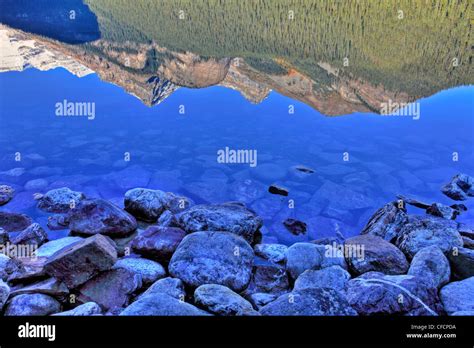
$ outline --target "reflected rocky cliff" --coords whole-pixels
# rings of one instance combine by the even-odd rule
[[[23,25],[24,21],[16,21],[16,26],[31,33],[2,26],[2,46],[8,47],[19,41],[34,40],[37,50],[51,51],[53,55],[69,57],[82,66],[95,72],[104,80],[120,86],[150,106],[159,104],[179,87],[198,88],[219,85],[237,90],[252,103],[260,103],[272,90],[308,105],[326,115],[334,116],[360,112],[381,112],[381,105],[408,103],[450,87],[473,83],[472,52],[469,45],[472,27],[467,17],[468,1],[458,1],[455,5],[433,2],[432,6],[421,6],[410,1],[384,2],[365,1],[353,3],[309,1],[295,5],[294,1],[284,0],[272,2],[253,1],[251,6],[241,1],[226,1],[219,6],[219,11],[210,11],[213,1],[158,1],[86,0],[87,8],[96,16],[100,30],[100,38],[81,43],[72,43],[48,32],[36,32],[33,25]],[[52,13],[67,12],[72,5],[70,1],[63,3],[63,10],[51,9]],[[13,14],[16,8],[8,2],[1,5]],[[1,67],[3,71],[9,70],[5,62]],[[92,21],[88,24],[93,29],[96,22]],[[81,28],[86,33],[91,33],[90,29]]]

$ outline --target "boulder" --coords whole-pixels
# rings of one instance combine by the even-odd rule
[[[251,244],[255,233],[263,224],[262,220],[252,211],[246,208],[243,204],[233,202],[216,205],[197,205],[190,208],[181,215],[179,220],[182,228],[188,233],[199,231],[224,231],[233,233],[244,238]]]
[[[48,258],[43,257],[31,256],[29,257],[22,257],[15,260],[15,268],[8,277],[8,282],[12,284],[22,283],[28,283],[46,278],[47,276],[44,267]]]
[[[290,286],[288,277],[285,268],[272,264],[267,264],[263,265],[255,265],[253,268],[253,272],[251,281],[245,291],[246,294],[255,293],[270,293],[278,295],[278,296],[289,291]]]
[[[155,222],[166,209],[167,196],[165,192],[158,190],[154,190],[142,188],[136,188],[126,192],[124,201],[125,209],[132,215],[141,220],[149,222]]]
[[[179,225],[178,219],[176,217],[171,211],[167,210],[165,210],[161,215],[157,221],[157,225],[163,227],[178,227]]]
[[[69,224],[68,216],[66,215],[56,214],[48,217],[47,225],[49,229],[54,231],[59,230],[63,230],[68,228]]]
[[[278,296],[274,294],[260,293],[254,293],[250,295],[249,294],[248,300],[252,303],[254,307],[260,309],[269,303],[277,299],[279,297]]]
[[[93,302],[88,302],[78,306],[71,310],[57,313],[53,314],[53,316],[86,316],[101,315],[102,311],[100,307],[97,303]]]
[[[277,316],[352,316],[358,314],[349,304],[342,294],[332,289],[322,288],[313,288],[295,291],[291,293],[282,295],[275,300],[266,305],[259,310],[262,315]]]
[[[345,242],[345,246],[346,250],[353,250],[356,252],[346,252],[346,261],[352,274],[359,275],[371,271],[376,271],[388,274],[404,274],[407,272],[409,265],[405,255],[396,247],[382,238],[374,235],[366,234],[349,238]]]
[[[474,276],[474,250],[466,248],[461,248],[457,249],[454,249],[447,254],[448,258],[450,262],[453,276],[457,279],[463,279],[468,278]]]
[[[145,296],[153,296],[159,293],[163,293],[168,295],[179,300],[184,300],[186,293],[185,294],[184,283],[180,279],[168,277],[160,279],[151,285],[144,293],[139,296],[139,299]]]
[[[45,211],[55,213],[67,213],[76,206],[77,206],[79,202],[85,199],[84,193],[73,191],[66,187],[55,189],[49,191],[38,199],[38,208]]]
[[[135,274],[140,275],[142,279],[143,285],[147,285],[151,284],[161,278],[166,277],[166,272],[164,268],[157,262],[143,258],[139,258],[127,257],[118,260],[111,269],[125,269]]]
[[[182,229],[174,227],[149,226],[145,231],[141,233],[132,240],[131,245],[134,252],[143,256],[161,261],[169,261],[169,260],[186,234]]]
[[[14,296],[22,294],[27,294],[40,293],[48,295],[55,297],[63,297],[69,294],[69,289],[65,285],[65,284],[58,280],[54,278],[50,278],[45,280],[22,287],[18,287],[11,289],[11,296]]]
[[[117,253],[115,247],[108,238],[101,235],[95,235],[59,250],[48,259],[45,265],[45,272],[54,277],[64,282],[70,288],[74,288],[84,283],[96,275],[100,272],[108,270],[113,266],[117,259]]]
[[[15,190],[11,187],[7,185],[0,185],[0,206],[2,206],[6,204],[13,198]]]
[[[379,272],[369,272],[350,280],[347,285],[346,295],[349,302],[354,309],[361,315],[390,315],[397,314],[414,316],[429,315],[437,315],[441,313],[442,309],[437,294],[437,289],[428,287],[425,283],[419,281],[416,277],[408,275],[385,275]]]
[[[15,238],[11,238],[11,243],[18,245],[34,245],[39,247],[46,242],[48,238],[47,234],[41,226],[37,223],[33,223],[25,229],[19,233]]]
[[[232,233],[222,232],[205,231],[203,232],[196,232],[186,236],[182,241],[171,259],[169,266],[169,271],[172,276],[181,279],[188,285],[194,287],[209,283],[224,285],[235,291],[239,292],[246,288],[250,280],[254,255],[251,247],[244,239]]]
[[[450,283],[441,288],[440,293],[440,297],[444,307],[444,310],[450,315],[456,312],[461,311],[474,311],[474,277],[470,277],[463,280]]]
[[[5,281],[8,279],[9,275],[13,273],[18,267],[18,262],[16,262],[16,260],[11,258],[7,256],[2,253],[0,253],[0,280],[4,280]]]
[[[254,251],[256,255],[274,263],[282,263],[286,261],[286,254],[288,247],[284,245],[280,244],[258,244],[254,246]]]
[[[474,198],[474,178],[468,175],[464,174],[457,174],[452,178],[451,182],[442,187],[442,192],[447,196],[455,200],[465,200],[469,196]]]
[[[56,252],[62,249],[79,241],[83,240],[83,238],[79,237],[64,237],[62,238],[50,241],[42,245],[36,250],[35,255],[38,257],[50,257]]]
[[[343,253],[329,245],[322,245],[310,243],[296,243],[288,248],[287,255],[287,262],[286,264],[287,270],[293,279],[297,279],[300,274],[309,269],[320,269],[331,266],[338,265],[347,270],[347,265],[345,261]]]
[[[113,237],[123,237],[129,235],[135,231],[137,227],[137,223],[134,217],[111,203],[101,199],[83,200],[76,208],[71,210],[69,217],[69,227],[71,232],[83,235],[90,235],[101,234]]]
[[[25,229],[34,222],[27,216],[23,214],[13,213],[0,211],[0,228],[1,228],[8,232],[12,232],[21,231]]]
[[[0,312],[1,312],[8,298],[10,293],[10,289],[8,285],[2,280],[0,278]]]
[[[439,288],[449,282],[451,272],[448,260],[439,247],[433,245],[420,249],[413,258],[407,274],[417,278],[427,283],[429,287]]]
[[[190,198],[183,196],[176,195],[170,192],[166,192],[166,209],[169,211],[173,214],[179,214],[186,210],[190,207],[194,205],[194,203]]]
[[[112,309],[116,307],[124,307],[128,305],[132,294],[142,287],[142,279],[140,275],[126,269],[120,268],[104,272],[86,282],[79,290],[80,294],[78,298],[80,302],[87,302],[91,301],[96,303],[106,310]]]
[[[345,270],[339,266],[332,266],[319,270],[307,270],[302,273],[295,281],[293,290],[296,291],[307,289],[318,288],[329,288],[340,292],[344,291],[346,285],[348,281],[351,277],[349,273]]]
[[[230,289],[224,286],[215,284],[206,284],[198,287],[194,293],[194,300],[197,305],[204,308],[208,311],[217,315],[234,316],[250,316],[259,315],[258,311],[255,311],[250,303],[242,297]]]
[[[397,238],[399,229],[406,223],[408,218],[404,204],[400,205],[396,200],[387,204],[376,211],[367,224],[361,232],[361,235],[368,234],[377,236],[391,242]]]
[[[430,216],[410,216],[408,222],[401,227],[396,243],[400,250],[402,250],[408,258],[412,258],[418,251],[427,246],[436,245],[445,253],[449,252],[454,248],[462,247],[463,243],[462,239],[457,229],[457,223],[451,220]]]
[[[36,294],[24,294],[13,297],[7,304],[4,316],[46,316],[60,311],[61,307],[60,303],[52,297],[44,294],[34,293]]]
[[[453,208],[440,203],[434,203],[428,208],[427,208],[426,212],[431,215],[447,219],[454,220],[460,214],[459,210],[453,209]]]
[[[203,310],[201,310],[190,304],[179,300],[164,293],[157,293],[152,296],[145,296],[132,303],[119,314],[122,316],[202,316],[211,315]]]

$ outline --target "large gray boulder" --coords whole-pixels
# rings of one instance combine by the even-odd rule
[[[196,232],[186,236],[182,241],[171,259],[169,266],[169,271],[172,276],[181,279],[188,285],[194,287],[210,283],[224,285],[235,291],[239,292],[246,288],[250,280],[253,260],[254,256],[253,251],[249,244],[242,238],[232,233],[206,231],[204,232]]]
[[[46,273],[64,282],[70,288],[74,288],[84,283],[96,275],[100,272],[108,270],[114,265],[117,259],[117,253],[115,247],[108,238],[98,234],[68,246],[58,251],[49,258],[44,267]]]
[[[338,265],[347,270],[347,265],[344,258],[344,254],[332,246],[330,245],[322,245],[310,243],[296,243],[287,249],[287,261],[286,266],[288,272],[293,279],[297,279],[300,274],[309,269],[320,269],[336,265]]]
[[[76,208],[72,209],[69,216],[69,229],[74,233],[84,235],[90,235],[101,234],[113,237],[121,237],[128,236],[136,230],[137,224],[135,218],[122,209],[107,201],[99,199],[93,200],[85,200],[79,203]]]
[[[456,279],[463,279],[468,278],[474,276],[474,250],[466,248],[456,248],[447,253],[451,265],[452,273]]]
[[[8,303],[5,312],[5,316],[46,316],[60,311],[61,307],[60,303],[52,297],[44,294],[24,294],[13,297]]]
[[[249,302],[239,295],[225,286],[214,284],[206,284],[198,287],[194,293],[194,299],[196,304],[210,312],[218,315],[233,316],[249,316],[259,315],[257,311],[255,311]]]
[[[461,281],[453,282],[446,285],[440,290],[440,297],[444,307],[444,310],[450,315],[456,312],[461,311],[474,311],[474,277],[470,277]]]
[[[261,315],[278,316],[352,316],[358,314],[349,304],[343,295],[333,289],[323,288],[313,288],[295,291],[291,293],[282,295],[274,301],[271,302],[260,309]]]
[[[166,277],[166,272],[162,265],[155,261],[150,260],[142,258],[131,257],[127,257],[118,260],[111,269],[125,269],[135,274],[140,275],[144,286],[149,285],[161,278]]]
[[[454,248],[458,248],[463,246],[462,238],[457,229],[457,223],[451,220],[425,215],[427,216],[410,216],[408,222],[401,227],[396,244],[405,254],[410,259],[420,250],[425,247],[434,245],[439,247],[444,253],[448,253]]]
[[[174,227],[149,226],[146,230],[135,237],[131,243],[131,246],[134,252],[143,256],[161,261],[169,261],[169,260],[186,234],[182,229]]]
[[[426,285],[413,276],[407,275],[388,275],[378,272],[369,272],[350,280],[347,285],[347,289],[346,293],[348,301],[357,312],[362,315],[398,314],[405,315],[438,315],[442,310],[437,294],[437,289]]]
[[[73,191],[66,187],[55,189],[49,191],[41,197],[38,201],[38,208],[45,211],[55,213],[67,213],[76,206],[81,201],[85,199],[84,193]]]
[[[338,291],[342,292],[345,288],[347,283],[351,277],[349,273],[345,270],[339,266],[332,266],[319,270],[307,270],[300,275],[295,281],[293,290],[296,291],[307,289],[318,288],[329,288]]]
[[[143,188],[135,188],[126,192],[124,201],[125,209],[127,211],[138,219],[149,222],[155,222],[166,209],[166,205],[168,198],[166,193],[160,190],[155,190]]]
[[[428,286],[435,288],[439,288],[449,282],[450,276],[451,275],[450,266],[448,260],[439,247],[433,245],[421,249],[417,252],[412,260],[410,267],[407,274],[413,276],[423,281],[428,284]]]
[[[201,310],[190,304],[179,300],[164,293],[157,293],[150,296],[146,296],[142,297],[130,305],[121,312],[119,316],[205,316],[210,314],[202,310]]]
[[[142,280],[141,275],[122,268],[118,268],[100,274],[85,283],[79,290],[79,301],[84,302],[94,302],[98,304],[106,310],[113,309],[117,307],[124,307],[128,305],[131,297],[136,291],[142,287]]]
[[[253,242],[255,232],[262,226],[263,222],[254,212],[246,208],[244,204],[234,202],[215,205],[197,205],[192,207],[183,213],[180,217],[179,222],[182,228],[188,233],[207,230],[218,231],[224,231],[233,233],[246,239],[249,243]]]
[[[346,261],[352,273],[358,275],[371,271],[376,271],[388,274],[403,274],[407,272],[409,264],[405,256],[397,247],[380,237],[368,234],[348,238],[345,242],[346,250],[352,250],[356,252],[346,252]],[[357,252],[359,249],[360,253]]]

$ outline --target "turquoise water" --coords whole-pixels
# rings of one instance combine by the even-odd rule
[[[420,118],[356,114],[338,117],[326,117],[305,105],[273,92],[259,105],[251,104],[235,91],[221,87],[213,87],[200,90],[180,88],[160,105],[150,108],[118,87],[102,81],[94,74],[80,79],[61,68],[45,72],[29,69],[22,72],[0,73],[0,183],[11,184],[17,191],[16,197],[0,210],[27,213],[46,228],[47,214],[36,209],[32,194],[63,186],[84,192],[88,197],[102,197],[122,206],[125,191],[134,187],[156,188],[189,196],[197,203],[217,203],[232,200],[242,200],[264,218],[264,239],[288,244],[333,235],[338,231],[347,236],[358,234],[374,211],[400,194],[412,196],[428,202],[456,203],[440,193],[440,187],[459,171],[474,175],[474,87],[461,87],[444,91],[420,101]],[[89,120],[85,117],[56,117],[54,104],[65,101],[95,103],[95,119]],[[227,148],[257,150],[257,166],[217,163],[217,151]],[[297,218],[309,224],[307,235],[293,236],[281,224],[287,217]],[[275,183],[290,189],[288,198],[268,193],[268,186]],[[458,221],[474,222],[473,203],[466,201],[469,211],[458,217]],[[293,169],[296,164],[314,168],[315,174],[304,174]],[[51,238],[62,236],[66,231],[49,231]],[[295,114],[288,114],[289,105],[294,105]]]

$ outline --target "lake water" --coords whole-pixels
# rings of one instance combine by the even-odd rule
[[[347,236],[358,234],[375,210],[402,194],[428,202],[455,203],[440,192],[440,187],[458,172],[474,174],[474,87],[452,88],[420,100],[420,116],[418,120],[408,116],[384,116],[368,113],[358,113],[337,117],[326,117],[307,105],[273,92],[262,103],[255,105],[244,99],[239,92],[219,86],[199,89],[180,88],[160,105],[149,107],[119,87],[101,80],[94,74],[79,78],[60,68],[44,72],[34,69],[0,74],[0,182],[10,184],[18,191],[15,198],[0,210],[27,213],[46,228],[47,214],[36,208],[32,194],[64,186],[84,192],[88,197],[101,197],[123,206],[123,194],[132,187],[146,187],[179,193],[190,197],[197,203],[216,203],[239,200],[244,202],[264,219],[264,240],[289,244],[333,235],[338,231]],[[73,102],[95,101],[95,119],[89,120],[85,117],[59,117],[55,115],[55,104],[65,100]],[[257,150],[257,166],[217,163],[217,151],[227,148],[234,149]],[[308,223],[308,234],[295,237],[285,229],[282,223],[289,216]],[[290,191],[288,197],[270,194],[267,187],[272,184],[282,185]],[[467,201],[468,211],[458,217],[458,221],[474,221],[474,203]],[[294,169],[298,164],[314,169],[314,174],[305,174]],[[50,231],[50,238],[66,235],[65,231]]]

